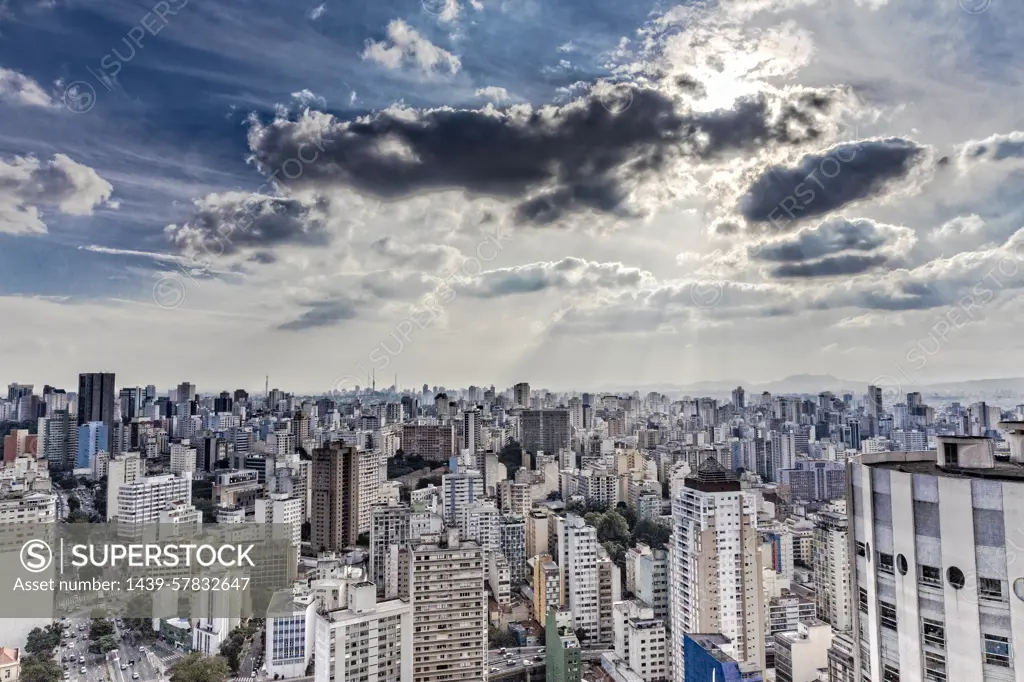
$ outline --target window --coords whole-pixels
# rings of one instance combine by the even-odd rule
[[[956,443],[944,443],[943,448],[944,462],[946,467],[959,467],[958,448]]]
[[[865,588],[859,588],[859,605],[861,613],[868,613],[868,594]]]
[[[947,579],[952,587],[958,590],[963,588],[966,582],[966,579],[961,569],[954,566],[947,569],[946,573]]]
[[[880,552],[879,551],[877,561],[878,567],[878,571],[892,575],[894,574],[894,559],[893,555]]]
[[[879,620],[881,626],[893,630],[897,630],[897,618],[895,605],[880,600],[878,604],[879,608]]]
[[[883,682],[899,682],[900,678],[898,668],[888,664],[883,664],[883,676],[882,678]]]
[[[983,640],[984,662],[987,664],[1002,667],[1011,667],[1010,648],[1008,638],[1006,637],[988,634],[983,634]]]
[[[945,649],[945,632],[944,623],[924,618],[922,621],[922,637],[925,645],[934,647],[940,649]]]
[[[945,656],[926,651],[924,653],[925,679],[937,682],[946,682],[947,678],[946,675]]]
[[[978,588],[980,600],[1003,602],[1004,598],[1001,580],[988,578],[979,578]]]
[[[919,565],[920,573],[919,577],[921,584],[934,587],[942,587],[942,582],[941,569],[936,567],[924,565]]]
[[[856,554],[862,557],[866,557],[866,550],[865,543],[857,541],[856,544]]]
[[[905,576],[908,572],[908,562],[903,554],[899,554],[896,558],[896,564],[900,574]]]

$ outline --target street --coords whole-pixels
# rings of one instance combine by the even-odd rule
[[[158,682],[161,678],[151,659],[134,642],[134,637],[129,633],[127,638],[122,630],[114,626],[119,642],[119,648],[105,655],[90,653],[88,635],[91,618],[72,618],[61,621],[67,631],[61,645],[56,652],[57,659],[65,671],[64,679],[68,682]],[[139,677],[134,679],[136,672]],[[134,659],[134,665],[129,664]],[[84,667],[85,673],[81,672]]]

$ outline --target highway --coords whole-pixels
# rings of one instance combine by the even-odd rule
[[[494,649],[488,650],[488,668],[491,673],[505,672],[510,673],[524,669],[524,661],[528,660],[533,664],[544,664],[544,658],[541,652],[545,651],[545,647],[541,646],[533,647],[507,648],[505,653],[501,653],[501,650]],[[507,658],[507,654],[512,654],[512,659]],[[512,665],[508,665],[511,660]]]

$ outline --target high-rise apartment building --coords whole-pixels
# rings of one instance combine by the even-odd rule
[[[50,470],[60,470],[64,471],[74,469],[78,455],[78,423],[74,415],[67,410],[60,410],[50,415],[39,419],[37,431],[38,441],[38,449],[41,457],[45,459]]]
[[[547,682],[582,682],[581,650],[580,643],[573,630],[571,613],[551,607],[547,612],[545,623],[546,666],[545,675]]]
[[[77,424],[85,424],[91,422],[102,422],[107,425],[109,430],[113,430],[114,422],[115,402],[118,398],[115,388],[115,373],[81,373],[79,377],[79,383],[77,397]],[[108,442],[102,449],[110,451],[110,446]]]
[[[372,510],[379,500],[382,464],[380,452],[375,450],[364,450],[359,452],[358,493],[358,534],[370,532],[372,517]],[[386,476],[386,463],[383,476]]]
[[[315,632],[314,679],[338,682],[376,682],[380,681],[411,682],[415,679],[413,672],[413,617],[412,606],[407,600],[395,599],[378,602],[374,584],[367,581],[339,581],[341,608],[320,609],[315,616]]]
[[[764,670],[764,604],[755,497],[742,489],[737,477],[711,456],[672,493],[673,530],[671,542],[670,591],[672,630],[677,633],[720,633],[730,642],[731,655],[738,661]],[[687,679],[683,640],[677,635],[674,640],[673,679],[677,682]]]
[[[837,631],[849,631],[853,624],[853,589],[851,574],[847,514],[835,512],[821,512],[817,516],[813,537],[813,562],[815,593],[818,618],[828,623]]]
[[[586,524],[583,518],[570,513],[566,516],[557,518],[557,537],[558,553],[557,562],[561,571],[562,593],[562,606],[572,614],[574,629],[586,633],[585,647],[588,642],[598,642],[600,638],[599,619],[598,569],[599,547],[596,528]]]
[[[560,449],[569,447],[571,438],[570,418],[569,409],[525,409],[520,415],[520,442],[524,451],[534,453],[541,451],[548,453],[557,453]]]
[[[301,542],[302,510],[301,500],[297,497],[286,493],[273,493],[267,498],[259,498],[254,501],[255,523],[260,523],[285,526],[290,529],[290,534],[293,546],[298,547]]]
[[[189,440],[183,440],[180,442],[170,444],[170,469],[172,473],[189,472],[195,472],[197,468],[197,451],[195,447],[192,447]]]
[[[91,467],[97,453],[106,450],[110,443],[109,427],[101,421],[78,425],[77,448],[77,454],[74,468],[87,468]]]
[[[513,401],[516,406],[527,408],[531,407],[530,400],[531,391],[529,383],[522,382],[516,384],[513,388]]]
[[[413,679],[417,682],[478,682],[487,678],[487,597],[484,589],[486,568],[485,551],[475,543],[460,541],[457,531],[452,530],[445,536],[423,536],[412,549],[410,555],[410,580],[414,630],[412,651],[413,655]]]
[[[389,580],[389,575],[397,571],[398,553],[410,538],[412,510],[409,505],[395,503],[384,505],[378,505],[372,508],[371,514],[369,571],[369,580],[375,584],[378,596],[391,598],[399,595],[389,593],[388,586],[398,582]]]
[[[430,461],[447,462],[452,455],[456,453],[456,444],[453,427],[451,423],[443,424],[402,424],[402,447],[406,456],[419,456]]]
[[[997,460],[993,441],[983,437],[939,436],[937,451],[864,454],[851,460],[850,497],[857,606],[854,611],[854,658],[859,680],[986,680],[1021,679],[1020,658],[1024,641],[1024,580],[1019,577],[1020,529],[1024,523],[1024,422],[1003,422],[998,426],[1009,434],[1010,458]]]
[[[139,452],[128,452],[115,457],[111,457],[107,463],[107,489],[106,494],[107,506],[106,521],[112,521],[118,517],[118,507],[117,502],[119,495],[120,488],[127,485],[134,485],[143,475],[142,462]]]
[[[118,523],[128,525],[160,522],[161,513],[178,503],[191,501],[191,476],[186,473],[179,476],[171,474],[139,478],[134,483],[121,485],[117,490],[116,505]],[[108,498],[108,509],[112,503]]]
[[[442,476],[442,498],[444,519],[447,524],[463,529],[463,535],[467,527],[467,511],[474,502],[484,500],[484,482],[482,474],[474,469],[462,469]]]
[[[359,534],[359,486],[360,454],[356,447],[332,442],[313,450],[310,485],[312,490],[311,541],[315,550],[337,551],[357,543]]]
[[[614,632],[613,636],[614,656],[606,654],[605,660],[627,669],[638,682],[665,682],[670,679],[670,667],[668,663],[669,645],[670,639],[667,635],[665,621],[654,616],[653,609],[643,603],[635,600],[618,601],[614,607]]]

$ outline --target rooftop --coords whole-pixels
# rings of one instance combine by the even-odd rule
[[[993,466],[989,468],[953,468],[938,466],[935,451],[914,451],[912,452],[885,452],[859,456],[857,461],[866,466],[908,473],[957,478],[976,478],[1024,482],[1024,465],[996,458]],[[967,437],[950,437],[950,440],[955,440],[960,442],[986,439]]]

